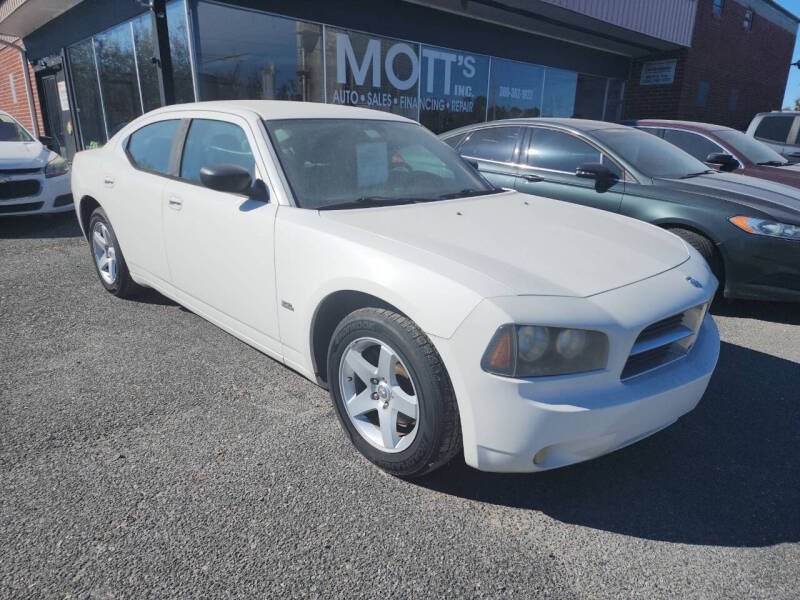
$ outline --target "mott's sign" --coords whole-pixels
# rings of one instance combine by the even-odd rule
[[[416,94],[403,96],[402,92],[412,89],[416,84],[421,83],[420,94],[439,95],[473,98],[473,87],[470,80],[476,76],[476,57],[434,48],[422,46],[419,57],[413,46],[404,42],[397,42],[391,45],[382,57],[382,45],[380,39],[369,39],[362,55],[358,56],[347,33],[336,33],[336,82],[347,86],[349,73],[355,86],[379,89],[389,86],[401,94],[366,92],[346,88],[333,91],[333,102],[345,104],[365,104],[369,106],[387,107],[400,104],[400,108],[416,109],[418,99]],[[444,110],[444,100],[433,98],[421,98],[423,109]],[[396,69],[397,59],[402,56],[410,63],[410,70],[406,68],[399,74]],[[424,80],[420,82],[421,71],[424,71]],[[471,102],[461,102],[470,105],[468,110],[472,110]]]

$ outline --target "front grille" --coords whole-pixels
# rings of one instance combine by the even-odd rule
[[[33,168],[20,168],[4,169],[0,168],[0,175],[14,175],[27,174],[40,173],[43,169],[40,167]]]
[[[40,181],[33,179],[26,180],[13,180],[0,183],[0,199],[12,199],[33,196],[39,193],[40,187]]]
[[[34,202],[32,203],[17,204],[5,205],[0,205],[0,213],[25,212],[38,210],[42,208],[44,202]]]
[[[666,365],[685,356],[691,349],[706,312],[707,305],[703,304],[658,321],[644,328],[637,338],[621,374],[621,379],[626,380]]]

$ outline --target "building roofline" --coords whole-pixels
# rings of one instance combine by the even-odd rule
[[[782,6],[775,0],[762,0],[766,3],[777,10],[782,13],[786,16],[792,19],[797,23],[800,23],[800,17],[799,17],[787,9]]]

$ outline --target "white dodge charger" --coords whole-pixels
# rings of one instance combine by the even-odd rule
[[[412,478],[437,468],[463,449],[467,464],[486,471],[532,472],[568,465],[613,451],[658,431],[694,408],[704,393],[718,357],[720,337],[707,309],[718,284],[703,259],[680,239],[651,225],[594,209],[494,188],[445,144],[416,122],[390,114],[351,107],[272,101],[229,101],[170,106],[148,113],[123,128],[102,148],[79,153],[74,160],[72,187],[78,213],[102,285],[113,294],[126,297],[142,285],[153,288],[329,390],[337,414],[350,440],[368,459],[393,474]]]

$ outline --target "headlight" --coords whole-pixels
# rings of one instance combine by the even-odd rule
[[[761,235],[790,239],[800,240],[800,226],[781,223],[758,218],[747,217],[743,216],[730,217],[730,222],[746,232]]]
[[[69,163],[65,159],[60,156],[55,156],[47,165],[45,169],[45,177],[50,178],[66,174],[70,170]]]
[[[493,337],[481,361],[481,367],[487,372],[510,377],[538,377],[571,374],[603,369],[607,365],[608,353],[608,337],[599,331],[528,325],[518,325],[508,324],[500,327]]]

